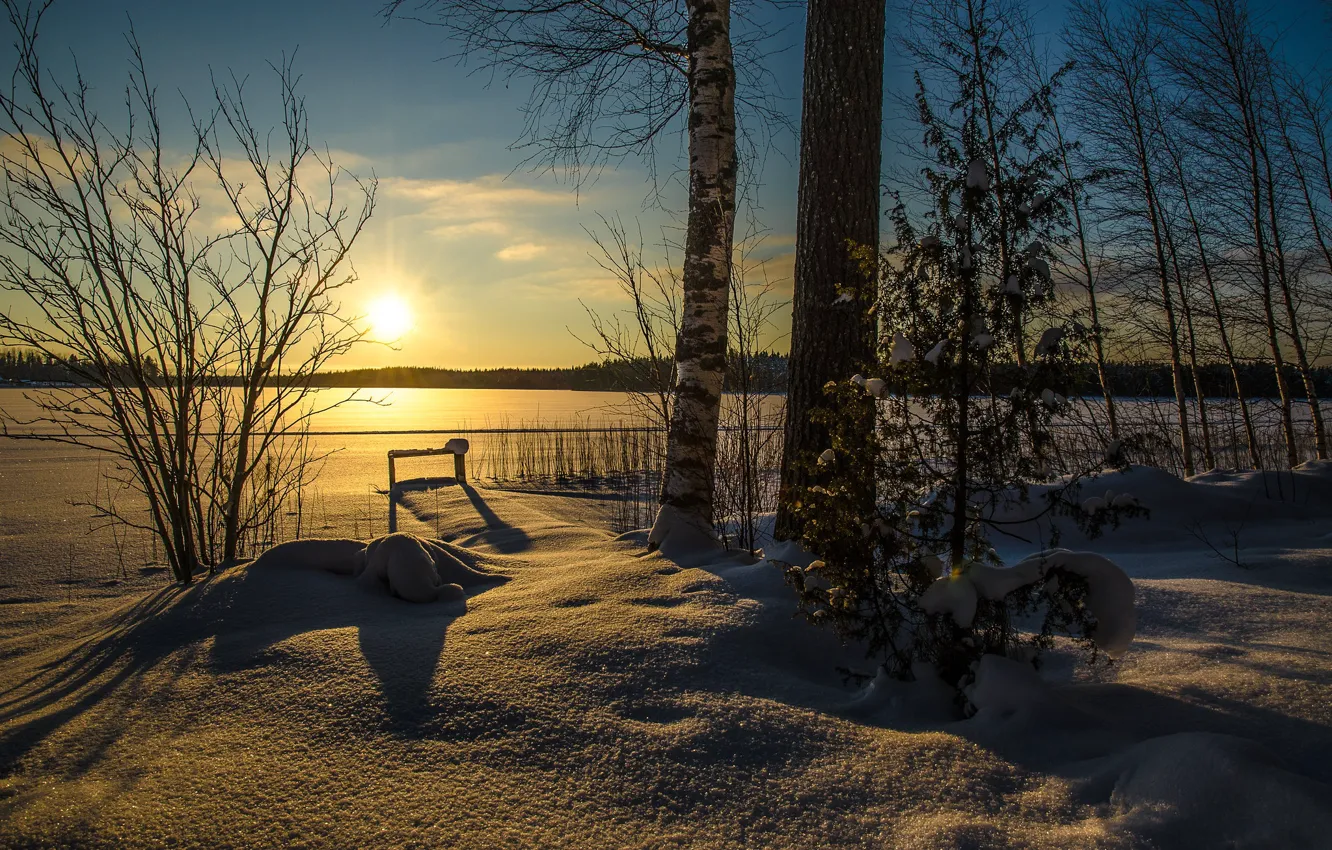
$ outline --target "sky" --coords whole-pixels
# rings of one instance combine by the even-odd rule
[[[653,258],[662,259],[662,238],[678,239],[685,199],[680,142],[666,141],[660,171],[670,178],[660,207],[649,202],[648,171],[642,162],[627,159],[577,190],[558,175],[521,168],[525,153],[511,148],[521,133],[527,90],[521,81],[508,82],[441,58],[451,53],[441,30],[408,20],[384,21],[381,0],[56,0],[41,34],[45,54],[55,60],[73,55],[108,105],[123,97],[127,54],[123,35],[131,20],[174,128],[189,129],[181,99],[204,104],[211,98],[210,72],[249,77],[249,91],[272,94],[274,77],[267,65],[293,53],[311,120],[311,136],[352,173],[379,178],[378,205],[352,256],[359,279],[344,295],[343,308],[369,317],[381,337],[408,326],[394,346],[366,345],[341,359],[337,366],[428,366],[448,368],[557,367],[599,359],[578,337],[589,338],[592,328],[582,305],[608,316],[627,306],[612,277],[598,266],[587,229],[604,233],[598,216],[617,217],[633,231],[641,229]],[[759,177],[755,213],[766,235],[752,256],[764,265],[752,273],[773,282],[775,298],[789,298],[793,262],[796,186],[795,138],[780,136]],[[775,92],[794,123],[798,121],[804,9],[774,12],[768,65]],[[1036,8],[1037,30],[1056,32],[1062,18],[1061,4]],[[885,81],[890,90],[909,84],[909,70],[890,53]],[[782,350],[790,312],[782,311],[764,343]],[[1321,8],[1302,0],[1280,7],[1296,22],[1301,8],[1322,18]],[[385,303],[402,305],[398,316]]]

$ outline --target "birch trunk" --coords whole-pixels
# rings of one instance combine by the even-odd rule
[[[1199,431],[1202,444],[1204,470],[1215,469],[1216,465],[1208,413],[1198,357],[1198,349],[1191,308],[1186,291],[1171,227],[1166,221],[1164,229],[1176,286],[1176,292],[1179,298],[1179,309],[1184,322],[1189,362],[1199,419]]]
[[[1248,455],[1253,469],[1263,469],[1254,427],[1242,384],[1238,361],[1229,334],[1202,234],[1189,190],[1189,183],[1185,175],[1182,157],[1177,148],[1170,144],[1169,134],[1162,134],[1181,190],[1181,194],[1193,239],[1199,255],[1200,264],[1213,309],[1219,337],[1232,379],[1246,437]]]
[[[661,507],[649,538],[649,548],[716,540],[713,531],[714,476],[720,403],[727,349],[727,310],[730,288],[736,188],[735,113],[735,77],[730,36],[730,0],[688,0],[689,103],[688,124],[690,165],[688,216],[683,273],[682,323],[676,350],[677,375],[661,496]]]

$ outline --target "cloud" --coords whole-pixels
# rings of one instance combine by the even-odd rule
[[[529,261],[547,252],[547,246],[528,242],[511,245],[499,251],[495,255],[498,259],[508,262],[520,262]]]
[[[475,236],[505,236],[509,234],[511,229],[507,223],[496,219],[482,219],[458,224],[444,224],[436,227],[430,228],[425,231],[428,235],[445,240],[451,240],[462,239]]]
[[[569,204],[570,196],[566,190],[549,190],[507,182],[500,175],[488,175],[471,180],[388,178],[381,181],[381,187],[388,198],[421,204],[424,216],[446,222],[462,222],[497,218],[510,214],[523,214],[545,208]]]

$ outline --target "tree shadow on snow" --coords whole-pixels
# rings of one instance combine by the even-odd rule
[[[212,708],[195,694],[176,698],[176,684],[184,674],[203,665],[219,676],[283,664],[289,653],[276,647],[299,635],[355,627],[359,650],[379,689],[379,723],[389,732],[413,737],[419,724],[432,713],[431,690],[449,625],[466,611],[466,600],[417,605],[364,589],[350,579],[315,570],[239,569],[186,588],[164,588],[109,619],[93,638],[44,663],[36,674],[0,688],[0,724],[13,723],[0,734],[0,777],[14,772],[22,758],[51,736],[66,729],[74,738],[62,744],[62,752],[73,757],[67,769],[78,775],[100,762],[105,752],[134,724],[133,714],[148,710],[157,729],[185,733],[192,723],[208,722]],[[320,656],[332,676],[345,667],[342,659]],[[492,585],[470,588],[468,598],[489,589]]]

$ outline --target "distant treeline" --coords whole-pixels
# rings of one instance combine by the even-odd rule
[[[652,390],[641,378],[647,371],[642,363],[616,361],[553,369],[523,369],[515,368],[466,370],[425,367],[391,367],[330,372],[316,376],[317,386],[346,387],[500,389],[534,389],[592,391]],[[0,384],[43,383],[80,383],[78,362],[48,357],[31,350],[0,349]],[[1116,396],[1174,396],[1170,365],[1145,363],[1109,363],[1106,374]],[[749,358],[752,392],[781,392],[785,391],[786,356],[778,354],[761,354]],[[1240,364],[1242,384],[1248,397],[1274,397],[1278,395],[1274,371],[1269,363]],[[1228,367],[1221,362],[1202,366],[1201,382],[1206,395],[1226,398],[1234,394]],[[1063,389],[1072,393],[1090,396],[1100,395],[1099,384],[1092,366],[1085,367],[1075,385]],[[1332,367],[1322,365],[1311,370],[1321,399],[1332,397]],[[739,365],[732,362],[727,381],[729,390],[739,386]],[[1286,370],[1289,387],[1302,386],[1294,366]],[[1185,386],[1192,391],[1191,375]]]
[[[488,389],[531,389],[601,391],[652,390],[643,377],[651,371],[646,363],[632,361],[608,361],[572,367],[547,369],[504,369],[460,370],[425,367],[395,367],[349,370],[320,374],[317,379],[319,386],[340,387],[414,387]],[[781,392],[785,388],[786,360],[785,355],[761,354],[750,357],[751,389],[756,392]],[[739,364],[732,362],[727,381],[730,386],[738,386]]]

